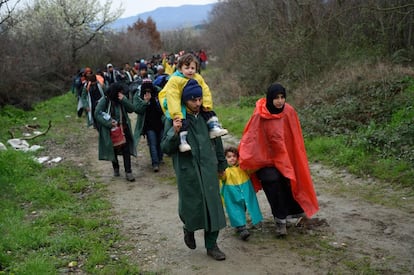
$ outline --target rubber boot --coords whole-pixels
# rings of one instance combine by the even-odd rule
[[[222,127],[218,121],[218,117],[216,116],[212,116],[207,122],[209,130],[209,133],[210,139],[213,139],[217,137],[223,136],[229,133],[228,132],[228,131]]]
[[[184,132],[180,132],[180,140],[179,151],[182,152],[186,152],[191,150],[191,146],[187,143],[187,136],[188,132],[186,131],[182,131]]]

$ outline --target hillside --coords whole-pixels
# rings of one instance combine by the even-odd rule
[[[215,3],[210,4],[202,5],[185,5],[177,7],[164,7],[158,8],[152,11],[139,14],[129,17],[119,19],[113,23],[110,27],[116,30],[121,30],[125,29],[130,26],[134,23],[140,18],[143,20],[147,20],[148,17],[151,17],[156,23],[158,31],[165,31],[177,29],[190,26],[194,26],[199,25],[204,23],[208,20],[208,16],[213,7],[214,7]]]

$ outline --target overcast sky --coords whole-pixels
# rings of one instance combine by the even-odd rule
[[[151,11],[156,9],[159,7],[175,7],[188,4],[197,5],[202,5],[206,4],[219,2],[219,0],[111,0],[113,9],[119,8],[121,4],[125,10],[121,18],[133,16],[141,13]],[[32,3],[32,0],[20,0],[20,5],[24,5],[27,3]],[[12,5],[18,0],[10,0],[9,4]],[[102,3],[105,3],[105,0],[98,0]]]
[[[121,16],[122,18],[136,15],[141,13],[150,11],[154,10],[159,7],[175,7],[188,4],[196,5],[200,5],[218,2],[218,0],[112,0],[112,7],[117,8],[122,4],[125,11],[123,15]],[[105,0],[100,0],[101,2],[105,2]]]

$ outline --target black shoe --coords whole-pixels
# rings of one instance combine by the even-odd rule
[[[244,242],[245,241],[249,238],[250,234],[248,230],[246,229],[243,230],[240,232],[239,233],[240,240],[241,238]]]
[[[240,238],[241,239],[245,241],[249,238],[250,234],[246,227],[247,226],[240,226],[236,228]]]
[[[157,165],[153,166],[153,170],[154,172],[158,172],[159,171],[159,167],[160,166]]]
[[[188,248],[193,249],[197,248],[196,247],[196,242],[194,236],[194,232],[187,231],[184,227],[183,232],[184,230],[184,241]]]
[[[216,244],[213,248],[207,249],[207,255],[218,261],[222,261],[226,259],[226,257],[224,253],[219,249],[217,245]]]
[[[83,112],[83,108],[79,109],[77,112],[77,116],[80,118],[82,116]]]
[[[114,177],[119,177],[120,176],[120,172],[119,169],[114,169],[114,175],[113,173]]]
[[[130,182],[134,182],[135,180],[135,179],[132,173],[130,172],[128,173],[126,173],[126,180]]]

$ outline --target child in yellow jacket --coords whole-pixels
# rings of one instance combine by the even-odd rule
[[[239,167],[238,159],[239,157],[238,149],[235,147],[228,147],[224,151],[228,166],[225,171],[221,176],[220,183],[220,190],[229,219],[231,226],[235,228],[241,239],[245,241],[249,238],[250,234],[246,226],[246,213],[248,212],[254,227],[260,224],[263,218],[255,192],[250,178],[247,172]]]
[[[174,55],[167,57],[166,54],[163,54],[162,65],[164,67],[165,73],[169,75],[173,74],[176,68],[175,69],[174,59],[175,59]],[[167,59],[168,57],[168,61]]]
[[[159,99],[162,108],[167,118],[174,119],[178,118],[183,120],[183,126],[180,135],[180,144],[179,148],[180,152],[190,151],[191,147],[186,140],[187,133],[186,129],[188,126],[185,121],[185,108],[182,102],[183,89],[192,89],[196,84],[201,85],[203,97],[203,103],[201,115],[206,120],[209,127],[209,134],[211,139],[228,134],[228,130],[222,128],[219,122],[216,114],[213,110],[213,104],[211,92],[208,86],[201,75],[197,73],[199,65],[198,59],[192,54],[188,53],[180,57],[177,64],[177,69],[170,77],[164,88],[159,92]]]

